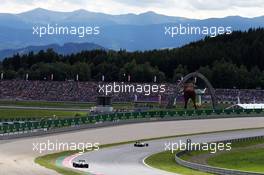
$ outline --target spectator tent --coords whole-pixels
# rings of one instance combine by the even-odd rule
[[[229,107],[229,108],[240,109],[264,109],[264,104],[256,103],[253,103],[249,104],[236,104]]]

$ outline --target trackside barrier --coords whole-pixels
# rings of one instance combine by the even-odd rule
[[[48,119],[36,120],[36,118],[24,119],[16,119],[6,120],[1,120],[0,127],[0,136],[3,135],[12,133],[17,133],[17,134],[34,130],[34,131],[41,130],[49,130],[57,128],[72,127],[83,125],[88,125],[107,122],[118,122],[127,120],[131,121],[150,120],[178,120],[199,119],[231,117],[247,117],[251,115],[260,116],[264,113],[263,109],[224,109],[226,110],[219,109],[215,110],[209,109],[203,110],[183,110],[177,111],[167,110],[139,112],[117,113],[101,114],[82,117],[69,118],[59,119]]]
[[[207,165],[206,165],[190,162],[182,159],[180,158],[188,152],[186,149],[185,151],[183,151],[176,153],[175,158],[175,160],[179,165],[193,169],[209,173],[217,174],[222,175],[264,175],[264,173],[252,172],[235,170],[231,169],[220,168]],[[258,136],[254,137],[250,137],[238,139],[226,140],[220,142],[236,142],[250,140],[264,139],[264,136]]]

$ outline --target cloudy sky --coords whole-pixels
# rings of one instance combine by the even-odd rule
[[[251,17],[260,16],[264,15],[264,0],[1,0],[0,12],[17,13],[30,10],[39,7],[59,11],[71,11],[79,9],[85,9],[91,11],[113,14],[140,13],[148,11],[154,11],[163,14],[173,16],[180,16],[192,18],[200,18],[200,19],[212,17],[222,17],[232,15],[238,15],[246,17]]]

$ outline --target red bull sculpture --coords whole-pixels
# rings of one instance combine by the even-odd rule
[[[191,99],[193,103],[195,109],[197,109],[196,102],[196,95],[194,83],[186,83],[185,82],[183,91],[184,93],[184,108],[187,109],[187,105],[190,98]]]

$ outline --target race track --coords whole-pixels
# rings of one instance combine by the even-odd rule
[[[76,157],[73,161],[81,160],[86,160],[90,165],[89,169],[80,169],[80,170],[89,172],[95,175],[132,175],[138,174],[147,175],[170,175],[173,173],[170,173],[152,168],[147,166],[143,163],[144,158],[148,157],[148,156],[159,152],[164,151],[166,142],[176,142],[178,143],[181,139],[184,143],[188,137],[195,143],[208,142],[218,141],[227,139],[231,139],[247,137],[256,136],[260,136],[264,134],[264,129],[259,129],[255,130],[231,131],[216,133],[197,135],[186,137],[179,137],[171,139],[158,140],[154,141],[149,141],[149,147],[139,148],[132,145],[134,144],[130,144],[108,148],[97,151],[89,152]]]
[[[176,121],[153,122],[147,123],[142,123],[101,128],[84,130],[67,133],[61,133],[54,135],[48,135],[40,137],[26,138],[4,141],[6,140],[0,140],[0,174],[7,175],[54,175],[59,174],[52,170],[49,170],[34,163],[35,158],[42,155],[55,152],[56,151],[48,151],[41,153],[33,151],[33,147],[32,144],[36,142],[47,142],[47,140],[53,142],[57,141],[64,142],[98,142],[101,144],[105,144],[123,142],[133,140],[152,138],[176,135],[190,134],[238,129],[257,128],[264,127],[264,117],[251,117],[249,118],[239,118],[217,119],[192,120]],[[138,160],[137,154],[135,154],[136,157],[132,160],[127,160],[127,162],[131,162],[131,166],[140,164],[142,159],[147,155],[162,149],[158,145],[157,147],[143,153],[139,162],[134,162],[134,160]],[[91,168],[95,165],[98,167],[99,172],[101,172],[102,162],[109,165],[109,160],[105,156],[105,161],[97,162],[97,158],[95,163]],[[115,158],[119,163],[118,159],[125,159],[122,154],[118,153]],[[124,153],[131,153],[132,146]],[[143,151],[140,149],[135,152],[140,154]],[[117,168],[121,165],[116,164]],[[123,164],[129,164],[124,161]],[[109,157],[110,160],[114,158]],[[129,148],[132,145],[128,145]],[[112,152],[110,152],[111,156]]]

